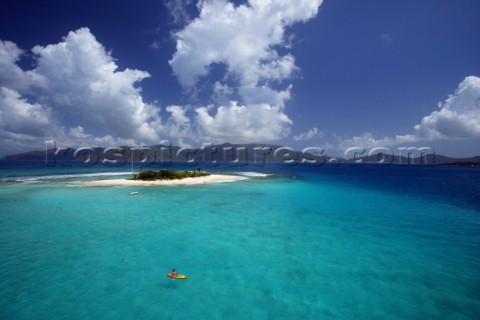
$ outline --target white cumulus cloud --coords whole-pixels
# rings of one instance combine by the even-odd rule
[[[36,46],[32,50],[37,57],[37,66],[32,72],[41,76],[47,80],[46,88],[38,92],[39,100],[52,106],[59,118],[70,115],[88,131],[104,128],[110,133],[121,138],[132,138],[144,141],[153,141],[159,139],[157,132],[159,128],[160,120],[155,106],[145,103],[142,98],[140,91],[134,84],[149,76],[148,72],[128,69],[120,71],[113,58],[95,38],[87,28],[83,28],[71,33],[59,43],[46,46]]]
[[[415,126],[415,131],[419,138],[430,139],[460,139],[465,138],[480,137],[480,78],[475,76],[468,76],[459,85],[454,94],[450,95],[443,104],[439,104],[439,109],[422,119],[421,123]]]
[[[45,136],[53,134],[59,129],[54,122],[51,121],[51,109],[40,104],[36,103],[30,103],[16,91],[5,87],[0,87],[0,135],[5,138],[17,137],[21,136],[30,139],[35,139],[39,136]]]
[[[42,76],[32,71],[24,71],[16,64],[21,58],[24,53],[16,44],[10,41],[6,41],[0,40],[0,86],[4,86],[16,91],[21,91],[27,93],[32,93],[32,87],[44,87],[46,83],[46,79]]]
[[[322,1],[318,0],[280,1],[249,1],[249,5],[241,5],[237,7],[225,0],[199,1],[200,16],[176,34],[177,40],[177,50],[170,62],[172,68],[182,84],[186,87],[193,87],[200,76],[208,74],[210,65],[214,63],[223,63],[227,65],[228,72],[239,78],[242,85],[255,85],[261,80],[281,80],[289,77],[295,69],[294,57],[289,54],[282,56],[273,47],[284,44],[285,28],[297,22],[302,22],[314,17]]]
[[[315,137],[321,136],[321,133],[317,130],[319,129],[315,127],[305,132],[298,135],[294,135],[293,137],[295,141],[300,141],[309,140]]]
[[[440,145],[445,153],[451,150],[446,150],[446,146],[452,148],[452,144],[445,145],[445,142],[458,140],[460,144],[472,145],[474,141],[480,142],[480,78],[476,76],[467,76],[459,85],[455,92],[448,97],[443,103],[439,103],[439,109],[434,111],[429,115],[424,117],[419,124],[415,125],[413,132],[392,137],[375,138],[372,133],[365,133],[362,135],[346,139],[339,138],[338,149],[344,150],[353,147],[357,147],[369,149],[379,147],[387,147],[405,145],[417,145],[420,143],[426,143],[430,146]]]
[[[236,101],[227,106],[220,106],[212,112],[213,108],[201,107],[196,109],[197,115],[197,123],[201,130],[203,140],[215,143],[229,141],[248,142],[272,140],[288,135],[290,131],[291,120],[279,110],[279,107],[267,104],[251,105],[238,105]]]
[[[194,106],[171,105],[164,108],[167,118],[161,119],[159,105],[144,101],[139,83],[151,75],[146,71],[131,69],[120,69],[111,53],[98,41],[87,27],[70,32],[57,43],[37,45],[27,54],[13,42],[0,40],[0,140],[5,150],[20,147],[34,149],[42,148],[46,139],[70,146],[89,145],[109,146],[113,145],[154,144],[164,139],[175,139],[185,145],[185,140],[200,142],[243,142],[276,140],[288,136],[292,123],[285,111],[285,102],[291,98],[292,85],[287,82],[300,69],[296,66],[294,56],[286,51],[291,48],[293,35],[285,33],[287,28],[315,17],[322,0],[277,1],[251,0],[246,4],[236,6],[226,0],[198,0],[199,17],[191,20],[184,8],[194,3],[172,0],[166,4],[176,21],[189,24],[175,34],[177,43],[176,51],[169,62],[179,82],[187,91],[212,90],[208,103],[215,102],[215,106],[199,102]],[[211,85],[202,83],[197,89],[198,80],[209,73],[215,65],[225,66],[223,79],[213,79]],[[33,59],[34,67],[30,70],[23,69],[18,62],[28,54]]]
[[[158,106],[145,102],[137,85],[141,80],[150,76],[147,72],[129,69],[119,70],[114,58],[96,39],[87,27],[70,32],[58,43],[45,46],[35,46],[32,50],[35,60],[35,68],[31,70],[24,70],[17,65],[24,53],[15,43],[8,41],[0,41],[0,139],[5,149],[27,145],[31,148],[43,147],[43,139],[53,139],[61,143],[77,146],[86,144],[107,146],[117,144],[133,144],[156,143],[160,140],[160,135],[168,134],[168,129],[183,124],[175,124],[175,120],[184,121],[173,113],[173,118],[168,120],[168,127],[161,123]]]
[[[170,61],[174,73],[184,88],[194,92],[199,79],[209,74],[212,65],[221,64],[225,66],[226,72],[224,79],[228,79],[235,84],[222,92],[221,100],[225,102],[225,93],[238,95],[240,105],[234,102],[224,103],[213,110],[202,107],[197,109],[197,126],[200,134],[215,139],[232,139],[245,141],[274,140],[286,136],[290,131],[289,126],[292,122],[285,113],[285,103],[290,97],[291,85],[281,91],[273,87],[292,77],[298,68],[295,64],[295,58],[288,53],[282,55],[278,51],[279,46],[286,48],[291,47],[290,38],[285,36],[285,29],[297,22],[304,22],[315,17],[322,0],[277,1],[251,0],[246,4],[237,6],[225,0],[207,0],[198,2],[199,16],[176,34],[177,42],[175,53]],[[219,92],[225,85],[216,84],[213,100],[218,101]],[[259,120],[258,116],[270,118]]]

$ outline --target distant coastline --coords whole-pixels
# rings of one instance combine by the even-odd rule
[[[54,166],[58,164],[63,166],[72,165],[91,166],[100,165],[108,167],[115,167],[132,165],[136,163],[141,163],[146,167],[155,164],[166,166],[173,164],[185,164],[190,167],[204,164],[215,165],[224,163],[235,165],[242,165],[251,164],[260,165],[268,163],[290,165],[303,164],[307,165],[338,164],[377,164],[386,165],[390,164],[409,165],[447,165],[478,166],[480,162],[480,156],[474,156],[466,158],[454,158],[434,153],[433,149],[410,148],[406,151],[398,151],[395,155],[392,150],[386,149],[385,153],[379,152],[368,154],[360,148],[353,148],[343,157],[333,157],[326,154],[322,148],[306,148],[300,151],[279,145],[259,144],[237,144],[225,143],[201,148],[185,148],[169,145],[157,145],[139,148],[123,146],[118,148],[103,148],[99,147],[89,148],[61,148],[31,151],[5,156],[1,160],[12,161],[44,161],[47,166]]]
[[[443,163],[437,165],[446,166],[480,166],[480,162],[471,162],[467,161],[465,162],[455,162]]]

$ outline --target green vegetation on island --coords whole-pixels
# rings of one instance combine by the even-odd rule
[[[209,174],[202,171],[203,170],[199,168],[193,171],[185,171],[163,170],[156,171],[152,170],[144,171],[134,175],[132,180],[153,181],[158,180],[177,180],[187,178],[197,177],[208,176]]]

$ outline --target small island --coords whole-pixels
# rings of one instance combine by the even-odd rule
[[[134,174],[131,178],[118,179],[98,180],[86,181],[81,184],[92,187],[109,187],[132,186],[157,186],[180,185],[188,186],[212,183],[216,183],[229,182],[247,179],[248,178],[236,175],[218,174],[210,174],[205,172],[200,169],[196,169],[195,171],[190,171],[158,170],[160,171],[149,170]]]
[[[164,170],[160,170],[156,171],[152,170],[144,171],[134,175],[132,180],[149,181],[164,180],[178,180],[188,178],[195,178],[200,177],[209,176],[210,174],[203,172],[201,168],[197,168],[196,170],[192,171],[184,171]]]

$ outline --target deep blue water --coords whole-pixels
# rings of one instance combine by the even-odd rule
[[[144,187],[118,187],[112,188],[82,187],[77,181],[112,178],[130,172],[132,168],[80,167],[46,167],[42,164],[1,163],[0,169],[0,319],[358,319],[477,319],[480,312],[480,168],[458,167],[344,165],[315,167],[274,165],[204,167],[208,170],[247,175],[247,180],[198,186]],[[183,281],[173,280],[164,276],[173,268],[190,278]],[[181,170],[193,168],[178,165]]]

